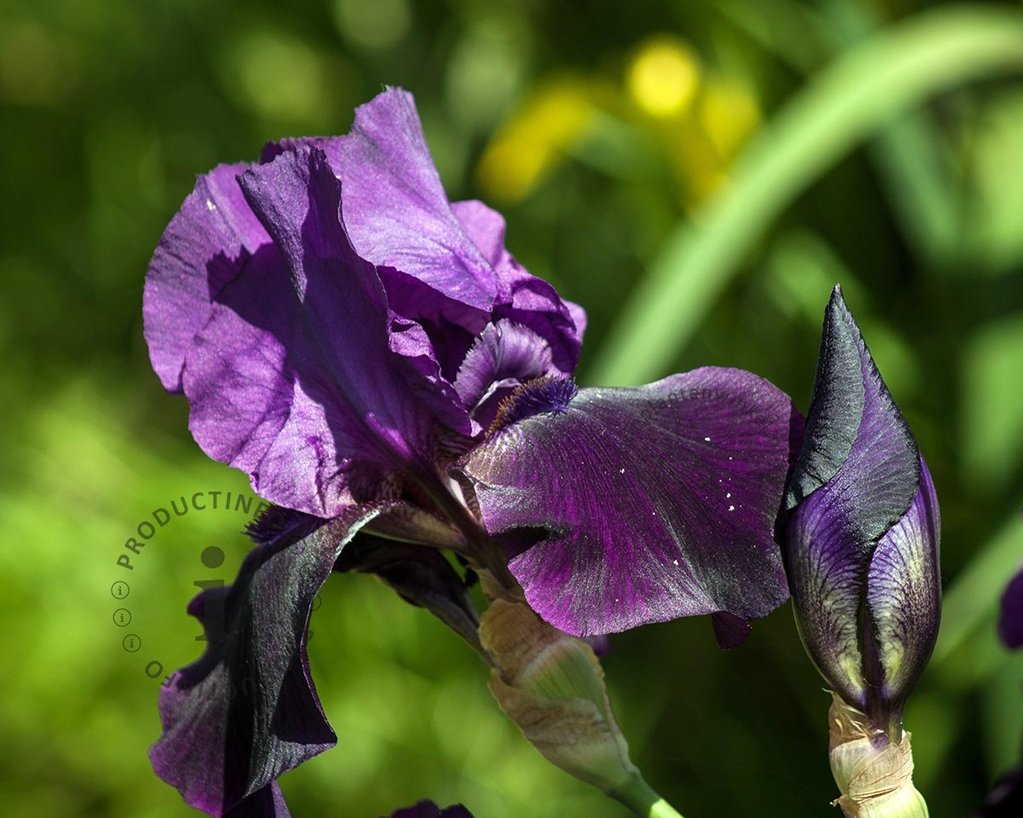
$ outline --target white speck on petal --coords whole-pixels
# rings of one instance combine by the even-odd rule
[[[726,498],[731,498],[732,496],[731,492],[726,492]]]
[[[625,468],[621,468],[619,471],[620,474],[625,474]]]
[[[728,510],[730,512],[734,511],[736,507],[733,505],[729,505]]]
[[[676,558],[674,561],[673,559],[673,564],[676,566],[680,565],[679,564],[678,560]]]
[[[705,442],[711,442],[711,437],[707,436],[705,436],[704,439]]]
[[[212,200],[208,199],[206,201],[206,206],[209,211],[214,211],[217,209],[216,206]]]

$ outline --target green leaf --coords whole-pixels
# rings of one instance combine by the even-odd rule
[[[591,371],[591,380],[603,384],[636,384],[664,373],[736,271],[743,258],[778,214],[850,149],[900,113],[938,93],[976,78],[1023,69],[1023,13],[1008,9],[963,6],[938,8],[886,29],[844,54],[815,78],[767,124],[747,150],[726,189],[689,223],[679,224],[620,313]]]

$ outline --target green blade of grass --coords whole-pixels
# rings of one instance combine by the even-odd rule
[[[601,384],[636,384],[664,373],[767,226],[789,203],[850,149],[901,112],[942,91],[976,78],[1023,68],[1023,13],[1008,8],[963,6],[932,10],[878,33],[840,57],[814,79],[768,123],[744,155],[725,188],[694,220],[677,227],[620,313],[591,369],[589,381]]]

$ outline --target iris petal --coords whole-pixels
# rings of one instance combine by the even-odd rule
[[[500,214],[478,201],[449,202],[432,161],[411,95],[391,88],[358,110],[352,132],[346,137],[308,137],[267,144],[261,160],[266,163],[285,153],[315,148],[323,151],[334,174],[343,181],[343,215],[353,244],[360,255],[377,265],[393,314],[422,325],[432,341],[434,358],[452,381],[473,339],[489,322],[507,318],[533,330],[550,346],[557,369],[570,374],[577,364],[586,315],[579,306],[563,300],[551,285],[525,271],[504,247],[505,221]]]
[[[802,421],[786,396],[765,380],[741,370],[704,368],[636,389],[583,389],[561,412],[532,414],[503,428],[468,455],[463,467],[474,488],[484,523],[491,534],[526,528],[539,533],[539,540],[509,563],[533,608],[552,625],[575,635],[603,634],[680,616],[725,611],[745,619],[764,616],[787,598],[787,588],[774,528],[793,452],[790,436],[797,435]]]
[[[241,180],[246,196],[275,242],[259,250],[233,282],[222,290],[207,325],[197,337],[186,361],[185,390],[191,402],[191,431],[207,454],[249,472],[256,491],[271,501],[327,518],[357,498],[377,497],[393,472],[429,468],[437,425],[465,434],[472,428],[451,386],[423,376],[424,363],[395,353],[389,341],[386,299],[373,267],[353,253],[339,216],[339,185],[318,150],[303,153],[286,152],[271,163],[251,169]]]
[[[553,365],[550,348],[540,336],[523,326],[509,321],[500,321],[486,327],[476,340],[463,361],[454,385],[462,403],[485,429],[496,415],[498,402],[514,388],[528,381],[543,377],[565,375]]]
[[[248,166],[239,164],[219,166],[197,180],[195,187],[166,229],[150,263],[144,294],[144,332],[150,351],[151,362],[165,388],[174,392],[180,392],[182,368],[194,336],[206,323],[212,309],[211,299],[238,274],[253,253],[271,240],[244,200],[237,178]]]
[[[242,800],[224,813],[223,818],[292,818],[279,786],[276,781]]]
[[[340,571],[353,571],[376,574],[408,603],[427,609],[476,649],[480,645],[477,634],[478,616],[465,583],[441,552],[429,546],[385,540],[364,532],[360,534],[341,556],[335,568]]]
[[[478,329],[486,322],[483,316],[491,310],[496,292],[493,269],[456,220],[427,147],[412,95],[398,89],[389,89],[358,109],[352,131],[341,143],[338,170],[344,190],[344,218],[358,254],[377,265],[390,267],[423,283],[450,301],[477,311]]]
[[[528,327],[547,342],[551,349],[555,365],[566,374],[573,372],[577,364],[586,323],[586,315],[582,308],[561,298],[553,286],[523,269],[504,246],[505,220],[500,214],[478,201],[471,200],[453,203],[452,209],[461,226],[495,269],[497,288],[497,297],[493,313],[495,318],[506,318]]]
[[[340,552],[359,528],[379,514],[381,507],[356,507],[298,540],[289,535],[258,546],[246,557],[234,586],[203,591],[188,608],[203,624],[208,647],[201,659],[173,674],[161,691],[160,706],[163,734],[149,752],[153,767],[159,776],[179,790],[187,803],[214,816],[222,816],[247,797],[253,809],[283,802],[276,790],[260,793],[282,774],[333,745],[336,739],[322,711],[310,677],[306,647],[307,630],[313,599],[330,574]]]
[[[906,513],[879,541],[871,558],[867,579],[866,603],[874,630],[883,678],[882,696],[891,701],[903,701],[915,685],[931,654],[941,605],[938,545],[940,538],[940,518],[937,497],[929,472],[921,459],[921,478],[918,492]]]

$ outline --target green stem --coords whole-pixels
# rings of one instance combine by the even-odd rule
[[[675,228],[608,334],[588,379],[597,384],[633,385],[665,373],[766,228],[795,198],[860,141],[878,131],[895,116],[940,92],[975,78],[1023,69],[1023,17],[1017,9],[966,5],[929,11],[882,31],[848,51],[818,75],[770,121],[746,151],[725,188],[696,218]]]
[[[670,804],[653,790],[638,773],[622,788],[609,792],[610,795],[621,802],[641,818],[684,818],[681,814]]]

